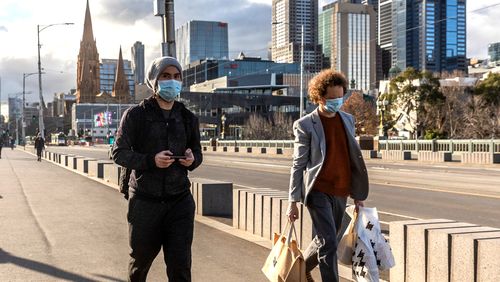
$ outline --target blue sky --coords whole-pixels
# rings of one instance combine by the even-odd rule
[[[67,92],[76,86],[76,62],[82,33],[86,0],[0,0],[0,76],[2,80],[2,101],[9,95],[13,96],[22,91],[22,74],[37,71],[37,59],[36,25],[66,22],[75,22],[73,26],[53,26],[40,33],[42,46],[41,52],[42,64],[46,73],[43,78],[43,88],[45,100],[51,101],[55,92]],[[146,49],[146,64],[161,53],[159,47],[161,39],[160,18],[153,16],[153,0],[90,0],[93,26],[100,58],[117,58],[120,46],[123,48],[124,59],[130,59],[130,49],[135,41],[143,41]],[[271,38],[271,0],[191,0],[187,1],[176,1],[176,27],[191,19],[224,21],[228,23],[230,57],[235,57],[241,51],[248,55],[267,57],[267,45]],[[479,11],[473,12],[479,8],[499,3],[500,0],[468,0],[467,29],[468,34],[467,53],[469,57],[487,57],[487,43],[500,41],[500,33],[497,28],[499,24],[500,5]],[[38,101],[38,85],[36,76],[30,76],[26,82],[26,90],[34,93],[26,96],[28,101]],[[320,7],[333,1],[320,0]]]

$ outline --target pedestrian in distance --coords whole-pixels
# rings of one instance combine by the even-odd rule
[[[199,129],[199,122],[196,116],[175,98],[179,96],[182,85],[182,69],[178,61],[172,57],[161,57],[153,60],[147,72],[147,85],[155,93],[137,105],[126,110],[122,118],[113,147],[112,158],[117,164],[130,170],[128,188],[123,192],[128,200],[128,209],[127,218],[129,226],[130,259],[129,266],[129,281],[145,281],[151,264],[162,248],[167,271],[168,280],[177,282],[191,281],[191,248],[193,237],[195,203],[190,191],[190,182],[188,178],[188,171],[192,171],[202,163],[202,158]]]
[[[34,146],[36,150],[37,154],[37,161],[41,162],[41,158],[42,152],[45,147],[45,141],[43,137],[42,138],[41,133],[38,133],[36,139],[35,137],[35,142]]]
[[[2,150],[4,142],[4,133],[1,133],[0,136],[0,160],[2,157]]]
[[[306,264],[306,275],[309,281],[313,281],[310,275],[310,271],[319,264],[322,281],[327,282],[339,281],[336,250],[338,245],[338,238],[348,196],[352,198],[357,208],[364,205],[363,201],[367,198],[369,188],[367,171],[358,144],[355,139],[355,121],[353,116],[340,110],[346,93],[347,81],[342,73],[331,70],[324,70],[312,79],[309,85],[309,98],[318,108],[293,123],[293,130],[295,138],[293,159],[289,190],[289,202],[287,213],[289,220],[293,222],[299,218],[297,203],[302,202],[307,208],[311,216],[314,231],[316,235],[304,253]]]

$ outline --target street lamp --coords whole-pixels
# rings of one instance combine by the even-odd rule
[[[52,26],[59,25],[72,25],[75,23],[55,23],[57,24],[41,25],[37,25],[37,30],[38,52],[38,66],[39,88],[39,98],[40,102],[39,115],[39,131],[41,135],[41,137],[45,139],[44,132],[43,111],[43,106],[42,83],[42,76],[41,78],[42,73],[41,70],[42,70],[41,66],[40,53],[41,48],[40,39],[40,32]]]
[[[222,126],[221,135],[221,139],[224,139],[225,131],[225,124],[226,118],[225,114],[222,114],[221,119]]]
[[[383,124],[384,113],[389,102],[385,98],[382,100],[378,100],[377,103],[378,108],[380,116],[379,132],[379,136],[385,136],[384,131],[384,122]]]
[[[25,104],[26,106],[25,97],[25,79],[30,76],[33,75],[38,74],[38,72],[35,72],[31,73],[23,73],[23,97],[22,102],[23,100],[22,113],[22,141],[24,146],[25,144],[25,130],[26,126],[25,113]]]
[[[300,118],[303,116],[304,112],[304,104],[303,83],[304,63],[304,24],[301,24],[301,42],[300,63],[300,104],[299,109],[300,113],[299,114]],[[272,26],[273,25],[281,24],[290,25],[289,23],[285,22],[272,22]]]

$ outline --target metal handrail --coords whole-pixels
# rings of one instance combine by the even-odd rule
[[[459,153],[464,152],[479,152],[500,153],[500,139],[472,139],[464,140],[466,139],[455,140],[451,139],[449,140],[379,140],[379,150],[419,151],[448,152],[455,152]]]
[[[467,152],[479,152],[500,153],[500,139],[465,139],[455,140],[451,139],[449,140],[379,140],[379,150],[419,151],[446,152],[454,152],[458,153]],[[294,144],[294,140],[220,140],[216,142],[217,146],[230,147],[248,147],[271,148],[293,148]],[[202,146],[210,146],[210,141],[201,141]]]

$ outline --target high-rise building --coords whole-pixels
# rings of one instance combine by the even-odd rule
[[[179,27],[176,31],[176,51],[177,57],[182,66],[184,67],[195,61],[206,59],[228,59],[229,55],[228,40],[228,24],[223,22],[205,21],[196,21],[192,20]]]
[[[100,66],[100,92],[105,92],[111,94],[113,91],[117,73],[118,59],[102,59]],[[131,99],[132,102],[135,94],[135,81],[134,74],[131,67],[131,62],[128,60],[123,60],[123,68],[125,77],[128,82]]]
[[[378,44],[381,50],[381,62],[382,76],[386,79],[389,75],[389,71],[392,65],[392,0],[380,0],[378,10]]]
[[[77,90],[76,95],[77,103],[91,103],[95,102],[95,97],[99,92],[100,83],[99,78],[99,56],[96,45],[96,41],[93,35],[92,24],[88,0],[87,1],[84,24],[84,29],[79,51],[77,65]]]
[[[498,43],[492,43],[488,45],[488,52],[489,60],[492,62],[500,61],[500,42],[496,42]]]
[[[323,60],[323,68],[331,68],[330,60],[332,43],[332,31],[333,3],[327,5],[323,6],[322,10],[319,14],[318,29],[318,43],[322,46]]]
[[[301,40],[303,35],[304,70],[307,72],[319,72],[322,68],[322,54],[321,45],[318,44],[318,0],[272,0],[272,60],[281,63],[299,63],[301,60]],[[304,34],[302,34],[302,28],[303,26]]]
[[[419,70],[426,70],[434,72],[452,71],[457,70],[467,72],[466,49],[466,0],[393,0],[392,6],[393,14],[393,29],[392,49],[393,63],[401,69],[412,67]]]
[[[323,13],[327,13],[332,16],[330,18],[331,32],[326,31],[323,33],[331,35],[331,50],[330,54],[331,62],[331,68],[335,69],[344,73],[349,82],[351,88],[367,91],[376,88],[376,44],[375,40],[376,26],[376,15],[372,5],[355,4],[344,2],[337,2],[324,8]]]
[[[141,41],[136,41],[132,47],[131,49],[132,59],[132,70],[135,75],[135,83],[138,84],[143,84],[145,79],[145,54],[144,45]]]

